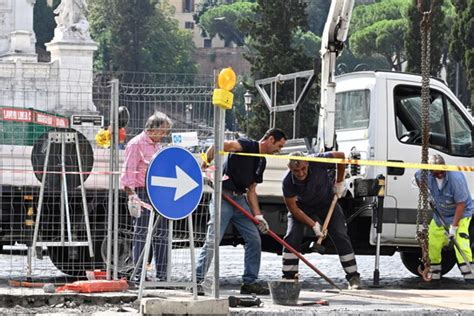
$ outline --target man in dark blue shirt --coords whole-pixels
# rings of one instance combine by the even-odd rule
[[[271,154],[279,153],[287,138],[282,130],[274,128],[267,131],[262,139],[258,142],[250,139],[240,138],[235,141],[224,141],[224,150],[231,153],[224,164],[223,193],[232,199],[249,213],[254,215],[259,222],[258,228],[244,215],[227,201],[222,200],[220,229],[221,233],[221,238],[230,223],[234,225],[245,241],[245,264],[241,294],[254,294],[269,295],[269,290],[256,282],[258,277],[261,255],[261,240],[258,230],[265,234],[268,229],[268,224],[264,218],[259,207],[256,189],[257,184],[263,182],[263,175],[266,165],[266,158],[244,156],[232,154],[232,152]],[[203,281],[214,255],[214,204],[212,199],[210,205],[210,220],[205,243],[198,257],[197,270],[197,278],[199,283]],[[212,145],[206,153],[207,160],[203,163],[203,168],[214,159],[214,148]]]
[[[345,164],[337,164],[337,171],[336,180],[334,185],[328,174],[328,169],[333,169],[336,165],[328,163],[310,162],[303,160],[291,159],[288,164],[289,171],[283,179],[283,192],[286,205],[289,211],[287,232],[284,240],[297,250],[301,252],[301,245],[304,235],[304,225],[311,227],[317,237],[322,236],[320,221],[324,221],[334,195],[335,193],[340,197],[344,191],[344,184]],[[352,246],[348,235],[344,215],[340,206],[337,203],[328,226],[328,235],[331,239],[339,255],[340,261],[345,272],[349,285],[349,289],[358,289],[360,285],[360,279]],[[299,259],[284,247],[283,252],[283,278],[292,279],[297,277]],[[344,152],[329,152],[315,155],[316,157],[345,159]],[[304,154],[300,152],[293,152],[292,156],[304,158]]]

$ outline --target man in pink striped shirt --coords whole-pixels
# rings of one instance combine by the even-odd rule
[[[144,131],[130,140],[125,150],[124,159],[124,164],[121,179],[121,185],[128,195],[129,199],[128,207],[130,214],[134,217],[133,258],[134,264],[137,265],[141,253],[144,247],[149,220],[149,211],[143,208],[139,205],[140,200],[149,203],[149,201],[145,187],[146,172],[149,164],[154,154],[161,149],[161,140],[168,134],[172,124],[171,119],[165,114],[160,112],[156,112],[149,117],[146,123]],[[168,224],[167,219],[159,215],[159,223],[153,234],[153,251],[155,260],[156,276],[159,280],[166,280]],[[140,280],[141,268],[141,264],[137,268],[136,280]]]

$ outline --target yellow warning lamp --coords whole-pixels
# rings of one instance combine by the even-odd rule
[[[218,89],[214,89],[213,94],[212,100],[213,104],[220,107],[224,109],[231,109],[233,104],[233,95],[230,91],[235,87],[236,83],[236,75],[232,68],[228,67],[221,70],[218,76],[218,80],[217,81],[218,85]]]

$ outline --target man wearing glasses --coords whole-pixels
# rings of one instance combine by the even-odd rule
[[[433,218],[429,225],[428,232],[429,247],[428,250],[430,262],[430,271],[432,275],[432,281],[439,282],[441,278],[441,254],[443,247],[447,246],[450,240],[454,237],[468,261],[466,263],[456,246],[455,250],[458,266],[467,284],[474,284],[474,275],[471,271],[470,266],[474,267],[472,260],[472,254],[470,244],[469,227],[474,209],[474,203],[471,197],[465,176],[460,172],[434,170],[428,173],[427,185],[435,208],[437,209],[447,225],[449,225],[449,233],[447,233],[439,217],[434,213]],[[428,164],[445,165],[444,159],[440,154],[436,154],[429,157]],[[421,169],[415,175],[418,184],[421,180]]]
[[[139,134],[130,140],[125,149],[123,170],[121,178],[121,184],[128,196],[129,201],[128,204],[129,213],[134,219],[133,252],[133,262],[137,266],[140,255],[143,250],[147,233],[150,212],[141,207],[141,200],[149,204],[149,201],[145,187],[146,172],[152,158],[162,147],[161,142],[164,137],[168,135],[172,122],[170,118],[165,114],[161,112],[156,112],[147,119],[144,130]],[[154,254],[157,279],[162,281],[166,280],[167,261],[168,229],[167,220],[162,216],[158,216],[159,224],[153,236],[153,250]],[[141,264],[137,268],[137,274],[134,282],[139,282],[141,271]]]

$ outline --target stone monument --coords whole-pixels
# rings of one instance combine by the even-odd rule
[[[33,62],[37,61],[37,56],[35,52],[35,48],[36,38],[33,29],[33,7],[36,1],[37,0],[0,0],[0,61],[12,61],[21,60],[27,62]]]
[[[91,39],[89,31],[89,24],[86,18],[87,10],[87,4],[85,0],[62,0],[54,12],[56,15],[55,19],[57,24],[52,41],[46,44],[47,49],[51,54],[51,62],[59,64],[59,83],[68,85],[67,93],[61,88],[60,99],[60,103],[63,107],[58,111],[65,114],[81,114],[77,112],[89,113],[95,112],[96,108],[92,101],[93,61],[93,55],[95,50],[97,50],[97,44]],[[76,84],[71,85],[72,82]]]
[[[54,14],[56,14],[55,20],[57,24],[53,41],[61,41],[68,40],[75,41],[79,40],[86,41],[91,41],[90,34],[88,30],[89,24],[85,16],[87,9],[87,3],[83,0],[62,0],[58,7],[54,10]]]

